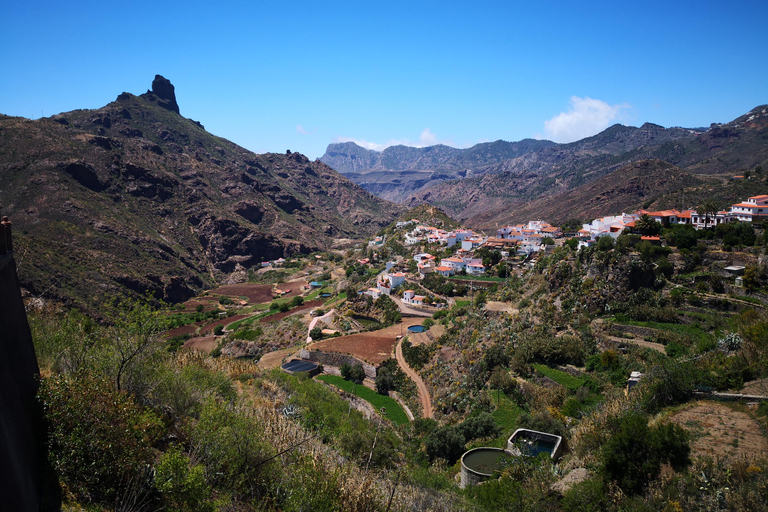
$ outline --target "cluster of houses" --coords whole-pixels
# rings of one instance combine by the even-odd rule
[[[646,214],[666,227],[677,225],[690,225],[698,229],[736,221],[748,222],[761,221],[768,218],[768,195],[759,195],[747,199],[713,215],[700,214],[694,209],[680,211],[676,210],[650,211],[641,209],[636,212],[598,218],[586,224],[577,233],[563,233],[560,228],[539,220],[498,229],[495,237],[484,237],[468,229],[449,231],[420,224],[418,220],[398,222],[396,228],[402,228],[414,224],[415,228],[406,234],[405,243],[412,246],[421,243],[441,244],[450,247],[461,244],[454,256],[443,258],[438,263],[436,257],[428,253],[421,253],[413,255],[420,276],[435,272],[445,277],[449,277],[463,271],[468,275],[483,276],[486,270],[480,258],[473,257],[473,250],[482,246],[500,250],[503,257],[508,256],[511,248],[519,255],[528,255],[546,249],[545,238],[557,239],[566,236],[578,239],[580,246],[593,244],[600,236],[618,237],[624,230],[633,228],[640,217]],[[390,295],[392,290],[406,281],[406,274],[402,272],[383,273],[375,287],[364,292],[376,298],[382,295]],[[412,290],[407,290],[403,293],[402,302],[413,305],[421,305],[426,297],[418,295]],[[368,245],[380,245],[384,239],[378,238]],[[658,237],[643,237],[653,241],[658,241]],[[387,271],[391,270],[393,263],[387,263]]]
[[[609,236],[616,238],[626,229],[634,227],[637,220],[645,214],[665,227],[677,225],[690,225],[697,229],[701,229],[735,221],[748,222],[762,221],[768,218],[768,195],[759,195],[747,199],[713,215],[700,214],[694,209],[679,211],[674,209],[658,211],[639,210],[633,213],[623,213],[619,215],[601,217],[583,225],[582,229],[572,235],[587,244],[601,236]],[[507,226],[497,230],[497,236],[502,239],[517,240],[520,244],[519,249],[529,253],[540,250],[542,239],[546,237],[558,238],[564,234],[559,229],[541,221],[532,221],[525,225]]]

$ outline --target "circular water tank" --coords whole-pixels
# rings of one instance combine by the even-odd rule
[[[497,472],[507,467],[512,459],[512,455],[504,449],[488,447],[480,447],[465,452],[461,459],[461,478],[460,487],[465,488],[478,484],[490,478]]]

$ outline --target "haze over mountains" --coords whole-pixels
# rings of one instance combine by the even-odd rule
[[[552,214],[553,221],[569,215],[563,211],[554,212],[524,206],[543,198],[551,202],[562,202],[561,194],[578,194],[579,188],[617,171],[612,180],[621,180],[620,169],[635,162],[653,160],[672,164],[664,173],[676,175],[684,171],[698,175],[727,177],[765,163],[768,158],[768,106],[763,105],[725,125],[714,124],[707,129],[667,128],[647,122],[640,127],[615,125],[594,136],[567,144],[530,140],[479,144],[464,150],[440,146],[421,148],[397,146],[378,152],[364,149],[350,142],[329,145],[326,153],[320,160],[335,168],[364,188],[384,198],[413,206],[425,202],[439,207],[455,218],[479,228],[489,228],[500,223],[525,220],[525,216]],[[641,201],[670,192],[671,182],[650,177]],[[604,207],[625,208],[638,203],[638,197],[632,195],[632,200],[605,202]],[[596,215],[611,213],[598,208],[582,212]],[[683,186],[691,180],[681,178],[675,186]],[[647,164],[638,169],[657,169],[657,165]]]
[[[126,288],[170,301],[184,300],[200,290],[223,280],[237,268],[247,268],[265,260],[332,247],[334,239],[366,237],[390,222],[404,208],[371,195],[324,164],[296,153],[258,155],[207,132],[200,123],[181,117],[171,82],[157,75],[149,92],[138,96],[122,92],[115,101],[97,110],[77,110],[38,120],[0,116],[0,205],[13,222],[20,255],[20,277],[23,286],[36,295],[68,301],[87,308]]]

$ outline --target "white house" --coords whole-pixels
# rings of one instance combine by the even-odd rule
[[[440,266],[443,267],[449,267],[454,269],[454,271],[459,271],[464,269],[466,264],[465,265],[464,259],[456,257],[452,257],[448,258],[441,259]]]
[[[442,265],[435,268],[435,271],[444,277],[448,277],[454,275],[455,271],[453,267],[445,266],[442,266]]]
[[[405,282],[406,278],[406,274],[401,272],[396,272],[398,273],[393,273],[385,275],[385,279],[389,281],[390,285],[392,288],[396,287]]]
[[[480,263],[471,263],[466,265],[466,270],[467,274],[472,275],[483,275],[485,272],[485,267]]]
[[[762,221],[768,218],[768,195],[761,195],[748,198],[745,202],[735,204],[731,206],[730,212],[737,220],[747,222]]]
[[[483,238],[477,237],[473,237],[471,238],[466,238],[462,240],[461,245],[462,249],[468,251],[476,248],[481,246],[484,242]]]
[[[413,290],[408,290],[404,292],[402,300],[407,304],[416,305],[422,305],[423,301],[425,297],[424,296],[416,295]]]

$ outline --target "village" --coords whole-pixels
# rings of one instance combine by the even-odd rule
[[[641,220],[657,222],[659,227],[690,226],[697,230],[734,222],[760,222],[768,217],[768,194],[751,197],[724,210],[698,211],[694,209],[651,211],[641,209],[634,212],[596,218],[577,231],[569,232],[540,220],[530,221],[524,224],[504,226],[498,229],[495,237],[487,237],[468,229],[446,230],[421,224],[417,219],[398,222],[395,227],[399,230],[405,230],[404,243],[407,247],[421,246],[452,250],[452,256],[440,258],[428,252],[420,252],[413,255],[419,280],[434,272],[445,278],[457,275],[476,277],[486,276],[488,259],[475,256],[475,251],[480,248],[498,252],[501,258],[517,257],[519,262],[529,261],[539,252],[551,252],[554,248],[572,240],[576,242],[574,248],[588,247],[598,242],[599,238],[606,236],[616,239],[624,232],[641,232],[641,240],[654,244],[662,243],[657,233],[645,233]],[[383,295],[391,296],[393,290],[407,282],[407,266],[400,260],[386,262],[386,270],[377,281],[376,286],[361,292],[376,299]],[[427,297],[409,289],[402,290],[400,300],[406,305],[424,306]],[[378,236],[368,243],[368,247],[374,250],[385,243],[385,236]],[[362,259],[358,263],[368,266],[370,259]],[[392,268],[403,268],[391,273]],[[436,306],[441,307],[441,303],[437,301]]]

